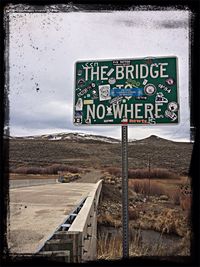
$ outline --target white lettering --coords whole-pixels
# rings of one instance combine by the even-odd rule
[[[142,79],[147,77],[148,75],[148,66],[144,64],[141,64],[140,67],[140,78]],[[146,69],[146,73],[144,75],[143,71],[144,67]]]
[[[97,118],[99,119],[103,119],[105,116],[105,106],[102,104],[101,104],[97,106]],[[100,108],[101,110],[101,116],[100,113]]]
[[[138,64],[136,64],[135,67],[135,78],[138,79]]]
[[[130,66],[126,66],[126,79],[128,79],[129,78],[129,74],[130,74],[130,78],[135,79],[134,78],[133,74],[134,68],[134,66],[132,65],[128,65]]]
[[[156,102],[155,107],[153,104],[149,103],[138,103],[134,104],[114,104],[112,105],[113,115],[114,119],[122,119],[123,117],[131,119],[148,119],[148,120],[152,119],[161,118],[162,116],[162,108],[163,104],[157,104]],[[106,114],[106,108],[102,103],[97,106],[89,104],[88,104],[86,108],[87,108],[87,119],[91,118],[96,119],[94,118],[100,119],[100,120],[105,118]]]
[[[156,122],[155,118],[149,117],[148,116],[148,120],[149,124],[151,124],[155,125],[156,123]]]
[[[94,120],[95,118],[95,106],[93,103],[92,108],[91,110],[91,105],[87,105],[87,119],[89,119],[90,115]]]
[[[150,76],[153,78],[157,78],[159,75],[159,71],[158,70],[154,70],[154,71],[153,73],[153,68],[157,66],[153,65],[151,65],[150,70]]]
[[[109,66],[102,66],[101,69],[101,80],[108,80],[108,77],[104,77],[104,74],[108,73],[104,70],[109,68],[107,67]]]
[[[122,118],[123,106],[124,105],[120,105],[120,107],[118,103],[117,105],[113,105],[113,110],[114,118],[116,119],[118,117],[121,119]]]
[[[119,80],[124,78],[124,67],[122,66],[116,66],[116,79]]]
[[[118,85],[115,86],[118,88],[123,88],[125,86],[122,84]]]
[[[161,116],[157,113],[161,112],[161,108],[160,110],[159,105],[160,107],[164,104],[155,104],[155,117],[158,118]]]
[[[125,88],[130,88],[134,87],[130,84],[126,84],[128,85],[124,85],[126,86],[123,88],[127,89]]]
[[[94,75],[96,75],[96,80],[99,80],[99,65],[98,67],[97,65],[96,70],[95,72],[93,67],[91,70],[91,80],[94,80]]]
[[[166,71],[166,68],[163,68],[163,66],[167,66],[169,64],[167,63],[161,63],[160,66],[160,77],[163,78],[167,78],[170,76],[167,76],[169,75],[162,73]]]
[[[144,116],[137,114],[142,111],[141,110],[141,109],[138,108],[140,107],[144,104],[139,103],[141,104],[135,104],[135,118],[138,119],[142,119],[143,117]]]
[[[85,71],[85,79],[87,82],[88,78],[88,70],[91,68],[87,67],[83,67],[83,68]]]
[[[118,65],[116,67],[116,80],[129,79],[144,79],[148,77],[148,76],[154,79],[159,78],[157,77],[164,78],[168,78],[167,69],[168,63],[162,63],[158,64],[153,64],[149,65],[145,64],[139,64],[122,66]],[[90,63],[90,66],[87,65],[85,66],[82,65],[83,68],[85,73],[85,81],[92,80],[90,81],[97,80],[108,80],[108,77],[114,72],[114,68],[109,69],[109,67],[107,66],[98,66],[95,64]]]
[[[171,89],[161,84],[158,85],[159,88],[164,90],[165,91],[169,93],[171,92]]]
[[[152,114],[153,108],[153,104],[149,103],[145,103],[145,118],[148,118],[148,114],[151,116],[149,117],[153,117],[153,112]]]
[[[131,104],[131,108],[129,109],[127,109],[127,104],[125,104],[125,117],[128,118],[128,114],[126,113],[130,112],[131,114],[131,119],[132,119],[134,115],[133,112],[133,104]]]
[[[160,84],[157,86],[161,89],[164,89],[166,87],[164,85]]]

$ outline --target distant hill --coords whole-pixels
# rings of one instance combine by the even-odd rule
[[[22,140],[49,140],[53,141],[64,140],[70,140],[74,142],[86,142],[86,143],[90,142],[94,142],[115,143],[120,143],[122,139],[117,139],[115,138],[98,135],[87,134],[83,133],[75,133],[71,132],[73,133],[57,133],[40,135],[36,135],[20,137],[10,136],[5,136],[3,137],[7,139]],[[170,142],[175,143],[185,143],[183,142],[178,142],[162,138],[155,135],[154,135],[149,136],[149,137],[141,139],[129,139],[129,143],[142,144],[146,145],[154,143],[158,145],[161,144],[166,144]]]
[[[159,143],[161,144],[162,142],[162,144],[167,143],[172,143],[170,142],[177,143],[174,141],[170,140],[159,137],[155,135],[152,135],[148,137],[143,139],[137,140],[129,140],[132,142],[136,142],[142,144],[146,144],[144,145],[154,143],[160,144]]]
[[[121,141],[119,140],[114,138],[97,135],[93,135],[82,133],[57,133],[55,134],[49,134],[32,136],[16,137],[10,136],[9,139],[28,140],[49,140],[54,141],[65,140],[78,141],[76,142],[82,141],[86,141],[86,142],[90,141],[92,142],[97,141],[95,142],[114,143],[118,143]]]
[[[9,148],[9,157],[10,167],[13,168],[24,166],[48,166],[52,164],[64,164],[76,167],[91,168],[89,167],[104,169],[107,167],[120,167],[122,162],[121,157],[121,140],[98,135],[93,135],[82,133],[58,133],[56,134],[50,134],[34,136],[18,137],[10,137]],[[185,142],[176,142],[164,139],[154,135],[147,138],[129,142],[128,149],[129,168],[146,168],[146,167],[150,158],[151,166],[153,168],[162,168],[182,174],[188,173],[193,145],[193,144]]]

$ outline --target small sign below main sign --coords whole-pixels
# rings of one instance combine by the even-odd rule
[[[76,67],[74,115],[74,123],[77,125],[100,125],[105,124],[114,125],[119,124],[140,125],[163,124],[174,124],[178,123],[179,117],[178,89],[177,72],[177,57],[150,58],[137,59],[115,60],[89,61],[81,61],[76,63]]]

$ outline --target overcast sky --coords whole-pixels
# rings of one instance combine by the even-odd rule
[[[74,63],[79,60],[117,59],[124,58],[130,59],[137,58],[163,56],[178,56],[179,70],[180,124],[173,126],[129,126],[129,139],[141,139],[152,134],[169,139],[178,140],[189,140],[190,136],[189,87],[189,11],[115,11],[113,12],[77,12],[55,13],[10,13],[9,33],[9,73],[10,129],[10,135],[15,136],[33,135],[60,132],[81,132],[109,136],[117,138],[121,138],[121,126],[115,126],[73,126]]]

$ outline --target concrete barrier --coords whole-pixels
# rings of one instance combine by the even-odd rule
[[[102,179],[99,182],[95,184],[94,189],[90,192],[86,198],[82,200],[80,204],[70,213],[62,224],[58,226],[56,230],[37,251],[36,255],[46,257],[54,252],[53,255],[57,255],[66,262],[70,262],[77,263],[84,262],[92,260],[96,260],[97,254],[97,209],[100,195],[102,187]],[[64,251],[68,253],[65,255]],[[62,257],[64,255],[67,257]]]
[[[97,209],[100,195],[102,187],[102,180],[100,180],[96,185],[94,189],[91,191],[86,200],[82,208],[76,217],[76,218],[70,228],[68,230],[69,235],[71,232],[75,233],[79,233],[81,242],[82,243],[78,245],[81,247],[81,261],[83,262],[92,260],[96,260],[97,254]]]
[[[41,258],[46,259],[49,261],[52,260],[58,262],[66,262],[70,263],[70,251],[58,251],[54,250],[52,251],[45,251],[41,254],[40,255],[36,255],[37,258],[38,256],[41,260]]]

